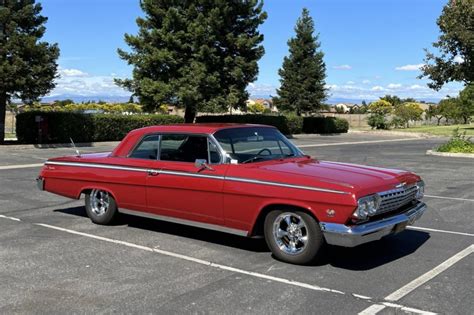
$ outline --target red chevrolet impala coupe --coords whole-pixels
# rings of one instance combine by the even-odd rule
[[[424,184],[418,175],[405,171],[316,160],[304,154],[275,128],[261,125],[215,124],[182,124],[176,125],[147,127],[130,132],[113,152],[61,157],[47,160],[37,180],[40,189],[71,198],[79,198],[84,193],[86,212],[92,221],[99,224],[108,224],[119,212],[210,229],[250,237],[264,236],[274,256],[283,261],[300,264],[309,263],[317,257],[325,243],[349,247],[380,239],[385,236],[403,231],[407,225],[420,218],[427,206],[422,202]]]

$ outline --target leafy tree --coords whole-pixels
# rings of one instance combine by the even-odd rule
[[[460,118],[460,110],[456,98],[448,98],[440,101],[439,105],[439,112],[445,119],[447,124],[449,124],[450,119],[451,120],[455,122]]]
[[[409,128],[409,122],[412,121],[418,121],[422,119],[423,110],[422,109],[417,103],[405,103],[396,107],[394,111],[394,115],[408,128]]]
[[[459,112],[460,116],[463,120],[464,124],[468,124],[470,122],[471,118],[474,114],[474,84],[470,84],[465,87],[463,91],[461,91],[458,100]]]
[[[265,107],[262,103],[256,102],[253,104],[251,104],[247,106],[247,110],[252,113],[256,114],[258,113],[262,113],[264,112],[266,108]]]
[[[430,105],[428,109],[426,111],[425,109],[426,117],[429,121],[433,117],[437,119],[437,124],[439,127],[442,117],[443,119],[443,114],[439,105]]]
[[[423,73],[419,78],[428,77],[432,82],[428,83],[428,86],[433,89],[438,90],[446,83],[452,81],[461,81],[469,84],[474,82],[474,0],[450,0],[445,6],[441,15],[437,21],[441,34],[433,46],[439,50],[440,54],[436,55],[427,51],[425,60],[426,65],[421,68]]]
[[[394,107],[396,107],[402,104],[402,99],[395,95],[385,95],[384,97],[380,97],[380,100],[383,100],[388,102]]]
[[[44,25],[48,18],[40,15],[42,8],[40,4],[36,4],[34,0],[0,0],[0,143],[4,142],[4,129],[6,109],[12,98],[19,99],[26,103],[30,103],[36,100],[41,96],[46,94],[55,86],[54,81],[57,71],[57,65],[56,61],[59,55],[59,49],[56,44],[51,45],[40,41],[44,34],[46,29]]]
[[[55,100],[53,103],[53,105],[58,106],[65,106],[70,104],[74,104],[74,101],[71,99],[67,99],[63,100]]]
[[[315,34],[314,22],[310,15],[308,10],[304,8],[301,16],[298,20],[295,28],[296,36],[288,41],[289,51],[289,55],[284,58],[282,67],[279,71],[281,86],[277,91],[278,97],[274,97],[274,103],[280,110],[284,111],[295,112],[299,117],[304,113],[311,113],[320,110],[323,103],[327,97],[327,90],[325,86],[326,68],[323,58],[324,54],[320,49],[320,44],[318,41],[319,34]]]
[[[192,122],[200,109],[210,112],[226,111],[230,107],[244,107],[248,96],[246,88],[249,83],[255,80],[258,73],[257,62],[265,52],[262,45],[263,37],[259,32],[258,28],[266,18],[262,2],[258,0],[235,1],[213,0],[170,1],[166,0],[141,0],[140,5],[145,15],[136,19],[139,29],[138,35],[125,34],[125,41],[133,51],[118,50],[119,56],[134,67],[132,79],[116,80],[119,85],[133,92],[147,111],[155,111],[160,104],[167,103],[185,108],[185,122]]]
[[[371,102],[368,108],[371,113],[375,114],[379,114],[384,116],[390,114],[393,110],[392,104],[385,100],[378,100],[378,101]]]

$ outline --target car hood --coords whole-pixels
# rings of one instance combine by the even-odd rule
[[[262,164],[259,168],[273,172],[277,172],[300,177],[308,177],[319,182],[325,182],[338,185],[354,192],[359,195],[363,195],[393,189],[400,183],[405,183],[409,184],[419,180],[419,176],[407,171],[367,166],[345,163],[322,161],[312,159],[281,161],[280,162],[266,165]]]

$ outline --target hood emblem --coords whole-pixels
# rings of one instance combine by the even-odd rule
[[[403,182],[398,184],[394,187],[397,188],[401,188],[406,186],[406,182]]]

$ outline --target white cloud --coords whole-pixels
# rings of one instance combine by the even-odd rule
[[[59,69],[58,71],[62,78],[63,77],[87,77],[88,75],[88,74],[78,69],[68,69],[59,67]]]
[[[462,58],[462,57],[458,55],[454,57],[453,61],[456,63],[462,63],[464,62],[464,58]]]
[[[427,87],[425,86],[423,86],[416,84],[412,85],[408,88],[411,90],[420,90],[427,89]]]
[[[333,69],[340,70],[351,70],[352,68],[352,66],[345,64],[341,65],[337,65],[332,67]]]
[[[356,83],[353,81],[347,81],[347,83],[345,84],[352,85]]]
[[[463,87],[459,84],[448,84],[439,91],[435,91],[428,88],[424,83],[408,85],[393,83],[389,84],[385,87],[380,85],[368,86],[363,84],[345,85],[340,85],[328,83],[325,87],[329,88],[330,98],[340,98],[364,100],[374,100],[388,93],[389,94],[396,95],[402,98],[406,98],[411,97],[417,99],[442,99],[445,95],[456,96]]]
[[[362,81],[363,84],[367,84],[371,83],[371,81],[366,79]]]
[[[250,83],[248,84],[247,90],[251,96],[255,96],[268,97],[271,95],[273,96],[276,95],[276,86],[268,84]]]
[[[114,76],[100,76],[90,75],[83,71],[78,69],[68,69],[60,68],[59,71],[61,77],[56,80],[56,87],[48,96],[63,96],[61,95],[90,97],[101,96],[110,96],[114,97],[129,96],[131,93],[117,86],[114,81]]]
[[[396,89],[401,87],[402,86],[401,84],[391,83],[386,86],[390,89]]]
[[[395,68],[395,70],[402,71],[417,71],[425,64],[407,64],[409,65],[400,66]]]

